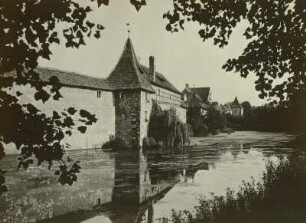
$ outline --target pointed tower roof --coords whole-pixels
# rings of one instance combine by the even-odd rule
[[[119,60],[116,66],[107,79],[109,84],[116,90],[139,89],[150,92],[154,92],[154,90],[150,83],[141,73],[139,69],[140,66],[138,61],[130,38],[128,38],[125,44],[123,51]]]
[[[234,100],[231,104],[231,107],[239,107],[240,109],[241,106],[236,96]]]
[[[236,96],[233,103],[235,104],[239,104],[239,102]]]

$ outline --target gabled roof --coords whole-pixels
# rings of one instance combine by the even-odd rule
[[[140,64],[139,68],[142,74],[145,75],[146,78],[149,79],[149,80],[152,85],[156,85],[156,86],[164,88],[178,94],[181,94],[181,92],[174,87],[165,77],[165,76],[158,72],[156,72],[156,78],[154,82],[151,75],[150,74],[150,70],[149,68],[145,66]]]
[[[204,102],[202,101],[201,97],[197,94],[193,92],[192,91],[190,95],[189,93],[188,103],[188,107],[191,108],[202,108],[207,109],[208,107],[208,105]]]
[[[74,72],[71,72],[55,69],[38,67],[35,71],[39,74],[40,81],[47,83],[49,83],[51,77],[57,77],[61,85],[73,87],[75,87],[93,89],[109,90],[113,90],[111,86],[109,84],[105,79],[88,76],[79,74]],[[17,77],[17,75],[15,71],[9,72],[9,76]]]
[[[139,68],[140,66],[138,61],[130,38],[128,38],[120,58],[116,66],[107,79],[107,80],[114,89],[117,90],[140,89],[151,92],[155,92],[151,85],[148,79],[143,75],[141,73]]]
[[[210,87],[203,87],[199,88],[190,88],[190,90],[196,94],[197,94],[201,97],[202,101],[207,103],[208,101],[208,99],[210,91]]]

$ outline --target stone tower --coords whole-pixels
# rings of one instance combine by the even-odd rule
[[[141,104],[143,95],[155,93],[148,79],[141,74],[140,65],[138,61],[130,38],[128,38],[126,42],[120,58],[116,66],[107,79],[107,80],[114,89],[115,120],[115,137],[118,137],[122,139],[130,146],[135,148],[141,145],[140,129],[141,123]]]

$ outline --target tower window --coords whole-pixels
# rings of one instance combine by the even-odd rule
[[[97,93],[97,98],[101,98],[101,91],[98,90]]]
[[[146,92],[145,94],[146,100],[146,102],[149,102],[149,93]]]
[[[119,92],[119,99],[124,99],[124,95],[125,96],[123,92]]]

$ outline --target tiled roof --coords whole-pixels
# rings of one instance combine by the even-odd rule
[[[208,105],[204,102],[203,102],[201,98],[198,94],[191,92],[189,95],[188,103],[188,107],[191,108],[201,108],[208,109]]]
[[[154,80],[153,82],[152,75],[150,75],[150,71],[148,67],[145,66],[140,64],[139,68],[142,74],[148,79],[149,79],[150,83],[159,87],[161,87],[171,91],[178,94],[181,94],[181,92],[176,89],[165,77],[165,76],[158,72],[155,72],[156,74],[155,82]]]
[[[39,75],[41,81],[46,83],[50,82],[50,78],[54,76],[56,76],[59,80],[60,84],[67,86],[83,88],[97,89],[106,90],[113,90],[112,88],[105,79],[99,78],[83,75],[73,72],[64,71],[56,69],[46,68],[45,68],[40,67],[35,70]],[[17,76],[16,72],[10,72],[10,74],[8,75]]]
[[[121,56],[116,66],[107,79],[108,81],[115,90],[139,89],[146,90],[144,91],[155,92],[151,85],[148,79],[142,75],[139,69],[140,66],[135,54],[133,46],[130,38],[128,38]]]
[[[201,97],[202,101],[207,103],[208,102],[208,98],[210,91],[210,87],[204,87],[200,88],[190,88],[190,90],[196,94],[197,94]]]
[[[54,69],[44,68],[38,68],[37,71],[40,75],[40,79],[44,81],[49,81],[50,77],[55,76],[59,79],[60,83],[69,86],[81,87],[97,89],[110,90],[112,90],[112,88],[105,79],[88,76],[72,72],[68,72]]]

